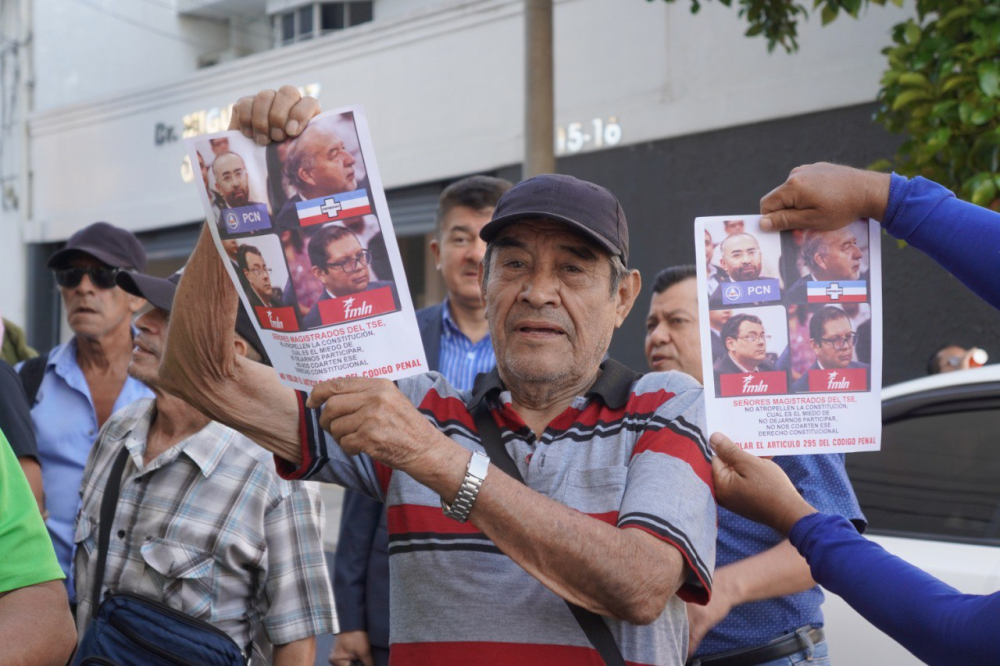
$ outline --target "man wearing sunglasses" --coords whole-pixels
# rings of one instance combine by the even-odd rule
[[[810,374],[815,371],[832,371],[848,369],[865,369],[865,384],[850,389],[863,390],[867,387],[868,364],[854,361],[853,356],[858,337],[853,331],[847,314],[839,308],[832,306],[825,306],[816,312],[810,321],[810,345],[817,359],[809,370],[793,383],[792,390],[796,392],[807,392],[816,388],[810,389]],[[848,378],[833,376],[831,381],[842,383],[833,385],[844,390],[849,387],[842,386],[843,382],[851,383]],[[827,389],[828,383],[822,388]]]
[[[302,320],[305,329],[323,326],[319,304],[323,301],[390,286],[397,309],[399,303],[394,283],[387,281],[372,281],[369,272],[372,256],[370,251],[362,248],[360,241],[348,228],[332,224],[322,228],[309,242],[308,250],[313,274],[324,286],[324,291],[317,302]]]
[[[112,414],[139,399],[152,397],[152,392],[142,383],[126,374],[133,346],[131,318],[145,303],[143,299],[126,293],[116,286],[116,274],[121,270],[144,270],[147,255],[133,233],[104,222],[96,222],[73,234],[64,246],[50,257],[46,265],[54,271],[68,323],[74,335],[68,343],[56,346],[40,361],[27,361],[44,364],[39,370],[41,381],[33,398],[32,421],[37,440],[48,517],[47,524],[59,562],[67,576],[66,583],[71,602],[75,603],[71,566],[74,552],[74,524],[79,505],[79,492],[86,461],[100,429]]]

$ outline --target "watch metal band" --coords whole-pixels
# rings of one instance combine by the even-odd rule
[[[490,461],[488,456],[480,452],[473,452],[472,456],[467,467],[465,478],[454,501],[450,505],[442,499],[441,504],[445,516],[462,523],[466,522],[479,492],[481,486],[487,475]]]

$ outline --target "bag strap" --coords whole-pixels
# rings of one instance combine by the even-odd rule
[[[49,355],[47,351],[45,354],[25,360],[19,369],[18,374],[25,392],[29,406],[32,407],[37,403],[37,394],[44,377]]]
[[[96,618],[101,601],[99,596],[103,583],[112,525],[116,511],[123,472],[129,457],[129,452],[123,445],[113,464],[108,477],[101,504],[99,521],[99,530],[97,550],[97,563],[95,571],[92,591],[91,610],[92,617]]]
[[[485,398],[477,403],[472,412],[481,443],[488,455],[492,464],[516,480],[526,485],[513,459],[502,442],[500,431],[490,411]],[[569,601],[565,601],[574,617],[592,645],[599,654],[607,666],[625,666],[626,662],[609,628],[601,616]]]

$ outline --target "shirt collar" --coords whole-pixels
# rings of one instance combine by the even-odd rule
[[[47,366],[54,366],[60,374],[65,375],[67,370],[72,366],[76,366],[77,346],[75,335],[67,343],[60,345],[54,353],[50,353],[47,364]]]
[[[220,423],[211,420],[207,426],[190,436],[161,455],[167,457],[163,459],[162,465],[168,464],[182,454],[191,459],[207,479],[214,472],[231,443],[233,431]],[[151,400],[145,411],[130,423],[128,427],[117,430],[109,430],[105,437],[111,442],[124,440],[124,445],[129,451],[138,468],[143,468],[140,464],[148,439],[149,431],[155,408],[155,400]]]
[[[585,393],[585,397],[598,396],[608,408],[619,409],[626,405],[634,383],[641,375],[611,358],[602,362],[600,366],[601,372],[595,382]],[[497,368],[495,367],[489,373],[482,373],[477,376],[473,386],[472,395],[467,406],[471,412],[487,395],[503,391],[504,387]]]
[[[446,296],[442,303],[442,312],[441,317],[443,330],[447,336],[451,336],[461,334],[461,330],[456,325],[450,314],[450,306],[449,301]]]

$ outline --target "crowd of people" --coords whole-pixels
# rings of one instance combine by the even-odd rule
[[[648,292],[645,375],[607,358],[611,337],[644,293],[638,271],[629,267],[629,226],[618,199],[600,185],[550,173],[517,183],[477,175],[451,184],[440,197],[432,251],[446,288],[446,300],[416,313],[430,372],[398,381],[345,377],[321,383],[309,394],[285,387],[275,374],[206,225],[184,270],[165,279],[147,274],[144,248],[130,232],[102,222],[80,229],[50,259],[73,337],[34,358],[20,338],[16,369],[0,363],[0,663],[314,663],[317,635],[336,633],[330,664],[524,663],[753,664],[827,663],[819,584],[843,597],[879,628],[929,663],[988,663],[999,651],[1000,596],[965,596],[864,540],[865,522],[839,454],[756,459],[705,428],[696,272],[692,265],[666,267]],[[756,239],[738,220],[726,221],[722,243],[705,236],[709,284],[755,280],[774,271],[791,288],[807,276],[857,279],[862,267],[851,223],[866,216],[934,258],[994,306],[1000,306],[994,274],[1000,215],[965,203],[935,183],[821,164],[800,168],[761,201],[762,233],[802,228],[799,260],[768,268]],[[289,86],[238,101],[232,126],[263,145],[306,132],[305,148],[329,136],[307,128],[319,105]],[[768,363],[762,320],[714,307],[711,358],[759,369]],[[856,334],[850,309],[826,306],[811,314],[805,333],[821,367],[854,367]],[[328,572],[322,545],[319,481],[347,488],[333,570]],[[235,185],[217,192],[216,206],[250,202],[231,152],[221,146],[212,166],[220,183],[231,166]],[[244,243],[230,258],[247,279],[266,274],[262,254]],[[316,234],[325,265],[345,226]],[[354,260],[340,272],[371,280],[369,261]]]

